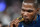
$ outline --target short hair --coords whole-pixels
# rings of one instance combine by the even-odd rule
[[[34,0],[23,0],[24,3],[33,3],[33,7],[37,9],[38,7],[38,3]]]

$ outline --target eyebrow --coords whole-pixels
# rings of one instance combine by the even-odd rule
[[[30,10],[34,10],[32,9],[27,9]],[[24,10],[26,9],[21,9]]]
[[[30,10],[26,10],[27,11],[34,11],[32,10],[28,9]],[[26,9],[22,9],[24,12],[25,10]]]
[[[33,10],[35,9],[29,8],[22,7],[22,9],[27,9],[31,10],[29,9]]]

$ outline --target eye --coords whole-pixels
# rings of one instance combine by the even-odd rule
[[[29,10],[26,12],[33,12],[33,10]]]

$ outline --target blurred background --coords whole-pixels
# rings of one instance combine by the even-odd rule
[[[20,16],[22,14],[20,13],[22,2],[24,0],[0,0],[0,27],[8,27],[8,26],[12,20]],[[40,8],[40,0],[38,0],[34,1],[38,3],[38,8]],[[40,9],[38,13],[40,16]]]

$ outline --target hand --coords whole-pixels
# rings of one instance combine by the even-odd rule
[[[19,23],[20,20],[16,19],[14,20],[10,23],[10,27],[18,27]]]

